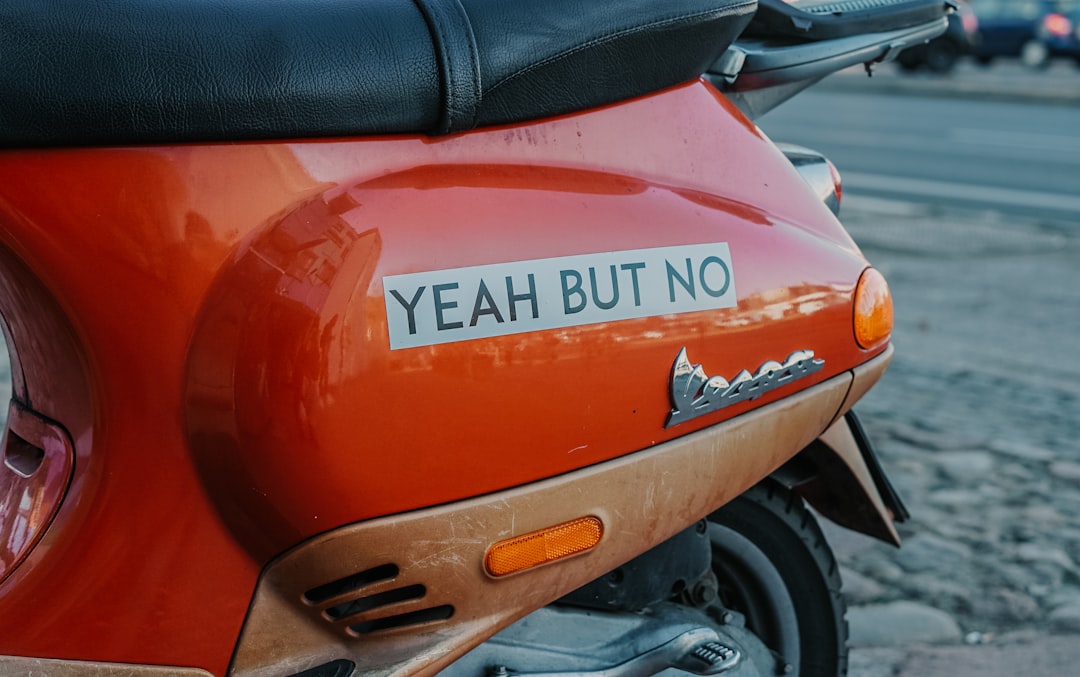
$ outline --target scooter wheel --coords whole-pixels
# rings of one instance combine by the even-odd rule
[[[785,675],[804,677],[840,677],[847,674],[847,639],[846,606],[841,593],[841,582],[836,561],[815,519],[799,497],[776,483],[768,481],[754,487],[709,516],[709,530],[713,551],[713,569],[719,581],[720,599],[724,606],[743,615],[747,626],[789,667],[782,670]]]

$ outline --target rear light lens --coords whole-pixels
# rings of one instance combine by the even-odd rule
[[[1072,30],[1072,25],[1070,20],[1062,14],[1049,14],[1044,19],[1044,27],[1049,34],[1058,37],[1067,37]]]
[[[863,273],[856,287],[854,303],[854,330],[855,338],[859,346],[865,349],[873,349],[888,341],[893,327],[893,305],[890,292],[884,276],[876,269],[868,268]]]
[[[30,554],[39,542],[56,514],[70,482],[74,465],[74,449],[67,433],[59,426],[12,402],[8,414],[7,429],[0,444],[0,583]]]
[[[962,14],[961,19],[966,35],[974,35],[978,30],[978,20],[976,15],[972,12],[969,11]]]

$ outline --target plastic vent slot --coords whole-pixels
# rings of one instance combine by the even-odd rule
[[[290,677],[350,677],[355,674],[355,665],[352,661],[341,659],[294,674]]]
[[[344,603],[336,605],[326,609],[326,614],[333,619],[337,619],[355,615],[377,608],[388,605],[421,598],[427,593],[424,585],[412,585],[364,597]]]
[[[383,630],[389,630],[412,625],[418,625],[450,619],[455,611],[452,605],[441,605],[440,606],[354,624],[349,626],[350,630],[360,635],[364,635]]]
[[[386,564],[319,586],[308,591],[304,595],[304,599],[308,604],[316,605],[335,597],[353,592],[381,581],[395,578],[399,573],[399,568],[393,564]]]
[[[320,610],[323,619],[345,630],[346,634],[354,637],[389,630],[447,620],[454,615],[453,605],[441,605],[424,608],[412,609],[428,595],[426,585],[415,583],[393,586],[401,572],[396,564],[383,564],[313,588],[304,593],[302,597],[305,603]],[[410,609],[397,614],[383,615],[379,612],[396,605],[408,605]]]

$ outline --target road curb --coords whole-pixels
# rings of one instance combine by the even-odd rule
[[[1035,102],[1059,106],[1080,107],[1080,70],[1060,68],[1050,72],[1033,72],[1021,70],[1014,66],[983,68],[970,66],[944,76],[922,73],[904,74],[892,64],[884,64],[875,68],[873,76],[868,77],[862,67],[845,70],[823,80],[816,88],[820,91],[850,92],[943,98],[958,98],[996,102]]]

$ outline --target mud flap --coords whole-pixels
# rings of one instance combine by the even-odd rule
[[[832,425],[812,444],[774,473],[773,477],[797,493],[822,515],[839,525],[898,546],[901,540],[893,524],[908,519],[909,513],[886,476],[868,439],[854,412],[850,411]]]

